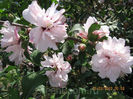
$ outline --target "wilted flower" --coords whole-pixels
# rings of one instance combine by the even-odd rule
[[[76,34],[82,38],[87,39],[88,31],[88,30],[91,26],[92,24],[97,23],[98,23],[98,22],[95,17],[89,17],[87,20],[86,24],[85,22],[83,29],[84,27],[85,31],[80,31],[80,33]],[[100,38],[104,36],[108,36],[110,32],[109,29],[109,27],[105,25],[101,26],[102,27],[98,30],[95,30],[93,33],[93,34],[98,35],[99,39]]]
[[[57,57],[55,53],[53,56],[53,58],[49,57],[45,57],[46,60],[42,62],[41,63],[43,67],[50,67],[54,69],[55,70],[47,71],[46,72],[47,77],[48,75],[50,85],[53,87],[58,87],[63,88],[67,85],[68,77],[67,73],[69,73],[71,71],[71,67],[69,63],[65,61],[64,60],[63,55],[62,53],[58,53]]]
[[[131,73],[132,71],[131,65],[133,65],[133,57],[131,56],[130,55],[130,48],[127,46],[125,46],[125,40],[121,38],[117,39],[116,37],[111,38],[110,36],[108,39],[109,40],[105,40],[102,42],[97,43],[96,48],[97,55],[96,53],[92,58],[92,70],[98,72],[99,72],[99,76],[102,78],[109,78],[111,82],[115,82],[120,75],[121,77],[121,74]]]
[[[64,18],[63,13],[66,11],[63,9],[59,11],[57,10],[56,9],[58,5],[56,5],[53,3],[47,10],[43,9],[41,9],[39,5],[38,6],[37,1],[33,1],[29,6],[28,8],[23,11],[23,17],[32,24],[36,25],[38,27],[33,28],[30,32],[30,41],[32,41],[35,45],[36,48],[42,52],[46,51],[48,47],[49,48],[54,48],[52,49],[57,50],[56,42],[63,42],[66,37],[67,37],[66,31],[65,16]]]
[[[10,61],[15,61],[15,65],[16,63],[17,65],[21,63],[24,58],[24,49],[21,48],[20,35],[19,37],[18,31],[18,27],[14,26],[11,26],[9,22],[7,21],[6,21],[3,26],[5,26],[0,30],[0,34],[1,32],[3,34],[3,38],[1,40],[1,47],[4,48],[6,47],[5,51],[8,52],[13,52],[9,57]]]

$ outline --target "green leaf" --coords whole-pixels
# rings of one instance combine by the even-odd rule
[[[9,91],[9,99],[20,99],[19,92],[18,90],[14,88],[10,88]]]
[[[50,96],[50,99],[55,99],[55,92],[54,94]]]
[[[45,95],[45,86],[43,85],[38,86],[35,90],[38,92],[41,92],[44,97]]]
[[[52,0],[52,3],[53,1],[56,5],[58,2],[57,0]]]
[[[43,54],[37,50],[33,51],[33,53],[31,55],[32,60],[35,64],[40,65],[41,58]]]
[[[101,38],[98,40],[102,42],[103,40],[107,40],[109,38],[105,36]]]
[[[79,88],[80,94],[86,94],[87,93],[85,88]]]
[[[133,34],[130,34],[126,37],[133,39]]]
[[[15,66],[9,66],[3,70],[5,71],[3,72],[8,72],[12,70],[18,68]]]
[[[71,49],[69,42],[70,41],[68,41],[64,43],[62,51],[64,55],[65,54],[66,55],[70,53],[70,47]]]
[[[86,46],[87,46],[86,49],[87,53],[92,56],[94,55],[96,51],[95,50],[95,46],[92,45],[88,43]]]
[[[88,30],[88,39],[92,41],[95,41],[98,37],[98,35],[94,35],[93,33],[95,30],[99,30],[100,29],[100,25],[96,23],[95,23],[93,24],[92,24]]]
[[[89,32],[88,36],[90,34],[96,30],[99,30],[100,29],[100,25],[96,23],[92,24],[88,30],[88,34]]]
[[[24,77],[23,76],[22,82],[22,86],[23,94],[22,95],[23,99],[27,99],[35,90],[37,88],[42,85],[44,85],[44,84],[46,80],[46,76],[43,75],[38,73],[32,73],[28,75]]]
[[[30,99],[35,99],[37,98],[31,97],[27,98]]]

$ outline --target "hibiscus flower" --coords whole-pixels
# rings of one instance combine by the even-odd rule
[[[24,19],[31,23],[32,25],[33,23],[36,27],[31,30],[29,34],[30,36],[30,41],[34,43],[36,48],[42,52],[46,51],[49,48],[54,48],[52,49],[57,50],[57,46],[56,43],[59,42],[63,42],[66,37],[67,37],[66,28],[67,24],[66,26],[65,21],[66,20],[64,16],[63,17],[63,13],[66,11],[63,9],[59,11],[57,10],[56,9],[58,5],[55,5],[54,3],[46,10],[41,8],[37,3],[37,1],[33,1],[28,7],[28,8],[23,11],[23,15]]]
[[[58,53],[58,55],[54,54],[52,58],[50,57],[46,57],[45,55],[45,58],[46,60],[42,62],[41,63],[43,67],[50,67],[54,69],[55,70],[50,71],[46,71],[46,75],[48,76],[50,85],[53,87],[57,87],[64,88],[67,84],[68,78],[68,74],[71,70],[71,67],[69,63],[65,61],[64,60],[63,55],[62,53]]]
[[[109,40],[105,40],[102,42],[98,42],[96,46],[96,50],[97,54],[95,54],[92,58],[92,70],[96,72],[99,72],[99,76],[102,78],[109,78],[111,82],[115,82],[117,79],[117,78],[121,76],[121,74],[131,73],[132,71],[131,65],[133,65],[133,58],[130,54],[130,48],[129,46],[125,46],[125,40],[121,38],[117,39],[116,37],[111,38],[110,36],[108,39]]]

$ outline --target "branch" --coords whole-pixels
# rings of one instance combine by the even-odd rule
[[[68,40],[72,40],[77,42],[84,43],[82,40],[72,37],[69,37],[65,39]],[[88,41],[88,43],[94,46],[96,45],[96,42]]]
[[[24,25],[16,23],[11,23],[11,25],[20,27],[25,28],[29,28],[29,26]],[[4,24],[5,21],[0,20],[0,25]]]
[[[72,40],[78,42],[83,43],[81,40],[73,37],[69,37],[65,39],[68,40]]]
[[[20,27],[25,28],[31,28],[28,26],[16,23],[11,23],[11,25]],[[69,37],[65,39],[68,40],[72,40],[78,42],[83,43],[83,41],[79,39],[73,37]],[[5,21],[0,20],[0,26],[2,23],[3,25]],[[89,43],[93,45],[92,41],[91,43],[90,41]],[[30,30],[29,29],[29,31],[30,31]]]

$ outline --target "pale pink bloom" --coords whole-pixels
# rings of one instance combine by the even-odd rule
[[[98,22],[95,17],[90,17],[86,20],[88,21],[84,24],[84,27],[83,27],[85,31],[80,31],[80,33],[76,34],[82,38],[87,39],[88,31],[92,24],[97,23],[98,25]],[[110,32],[109,29],[109,27],[105,25],[101,26],[102,27],[98,30],[95,30],[93,33],[93,34],[98,35],[99,39],[100,38],[104,36],[108,36]]]
[[[42,62],[41,63],[43,67],[50,67],[54,69],[55,70],[47,71],[46,72],[47,77],[48,75],[50,85],[53,87],[58,87],[62,88],[66,87],[68,79],[68,74],[71,70],[71,68],[70,64],[66,61],[64,61],[63,55],[62,53],[58,53],[58,55],[54,54],[51,59],[51,57],[45,57],[46,60]]]
[[[121,38],[117,39],[116,37],[111,38],[110,36],[108,39],[109,40],[105,40],[102,42],[97,43],[96,48],[97,55],[96,53],[92,58],[92,70],[96,72],[99,72],[99,76],[102,78],[109,78],[111,82],[115,82],[117,79],[117,78],[121,76],[121,74],[131,73],[132,71],[131,65],[133,65],[133,57],[131,56],[130,55],[130,48],[129,46],[125,46],[125,40]]]
[[[24,54],[23,56],[24,52],[24,49],[21,48],[20,35],[19,37],[18,31],[18,27],[10,25],[11,24],[7,21],[6,21],[3,26],[5,26],[0,30],[0,34],[1,32],[3,34],[3,38],[1,40],[1,47],[4,48],[6,47],[5,51],[8,52],[14,52],[9,56],[9,60],[11,61],[14,61],[16,65],[20,64],[24,58]]]
[[[4,27],[0,30],[0,34],[1,32],[3,34],[3,38],[1,40],[1,47],[4,47],[2,48],[15,44],[17,44],[20,37],[19,38],[18,31],[18,27],[14,26],[11,26],[9,22],[7,20],[3,25]]]
[[[40,8],[40,7],[37,3],[37,1],[33,1],[29,6],[28,8],[23,11],[23,17],[32,24],[36,25],[38,27],[33,28],[30,32],[30,41],[32,41],[35,45],[36,48],[42,52],[46,51],[49,48],[54,48],[52,49],[57,50],[57,48],[56,43],[59,42],[63,42],[66,37],[67,37],[66,30],[66,24],[64,24],[66,19],[65,18],[63,15],[63,13],[66,11],[63,9],[59,11],[57,10],[56,9],[58,5],[56,5],[53,3],[47,10]]]
[[[21,44],[16,44],[8,47],[7,48],[5,51],[8,52],[13,52],[9,57],[10,62],[11,61],[15,61],[15,63],[16,65],[21,64],[25,57],[24,54],[24,49],[22,49]]]

